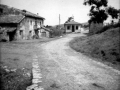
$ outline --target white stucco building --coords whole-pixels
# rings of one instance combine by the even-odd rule
[[[66,33],[75,32],[81,32],[81,24],[77,22],[76,22],[73,20],[64,24],[65,30]]]

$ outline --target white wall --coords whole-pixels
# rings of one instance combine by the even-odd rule
[[[72,25],[65,25],[66,33],[68,33],[72,32]],[[75,32],[81,32],[81,26],[79,25],[74,25]],[[76,26],[78,26],[78,29],[76,31]],[[67,26],[70,26],[70,29],[67,28]]]

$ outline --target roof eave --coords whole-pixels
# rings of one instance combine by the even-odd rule
[[[37,16],[39,17],[37,17],[30,15],[24,15],[26,16],[36,18],[45,20],[45,18],[41,17]]]
[[[17,23],[20,23],[25,17],[24,15],[23,18]]]

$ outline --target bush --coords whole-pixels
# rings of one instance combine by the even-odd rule
[[[39,39],[39,36],[37,35],[33,35],[33,37],[31,38],[35,39]]]
[[[101,31],[102,27],[103,29],[103,24],[101,23],[91,23],[90,25],[90,29],[89,34],[91,35],[95,34],[100,31]]]
[[[31,85],[32,83],[32,74],[29,78],[26,74],[27,70],[25,71],[24,71],[20,69],[15,70],[17,71],[12,71],[8,72],[0,66],[0,85],[1,83],[0,89],[3,90],[26,90],[27,86]]]
[[[64,32],[64,29],[62,29],[52,28],[51,37],[61,36]]]
[[[95,34],[98,34],[104,32],[109,29],[120,27],[120,22],[119,22],[115,24],[112,24],[105,26],[99,31]]]

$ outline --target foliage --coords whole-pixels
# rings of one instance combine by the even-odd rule
[[[10,6],[0,4],[0,15],[7,15],[12,14],[17,15],[21,14],[21,11],[18,9],[12,8],[14,7],[8,7]]]
[[[31,79],[32,81],[32,77],[30,76],[31,77],[25,76],[25,71],[21,70],[22,69],[18,69],[15,71],[11,71],[7,72],[4,68],[3,69],[1,65],[0,67],[0,76],[1,82],[0,80],[1,85],[0,89],[3,90],[26,90],[27,86],[31,85],[32,84]]]
[[[110,6],[110,7],[107,8],[107,11],[108,13],[113,19],[117,19],[120,13],[120,10],[115,9],[115,8]]]
[[[91,7],[89,15],[90,17],[89,23],[93,22],[96,23],[102,23],[106,20],[108,16],[106,12],[105,7],[107,7],[107,5],[108,1],[106,0],[84,0],[84,5],[90,5]],[[101,8],[102,6],[102,10]]]
[[[108,0],[84,0],[84,5],[88,5],[91,6],[90,13],[89,12],[90,20],[87,22],[92,23],[90,22],[99,23],[103,23],[108,17],[109,14],[113,19],[117,19],[119,15],[120,11],[120,10],[115,9],[115,8],[110,6],[110,7],[107,6]]]
[[[120,22],[117,22],[119,23],[107,25],[103,27],[100,31],[97,32],[97,34],[104,32],[107,30],[114,28],[115,28],[119,27],[120,29]]]
[[[73,17],[69,17],[67,21],[64,23],[67,23],[73,20],[74,18]]]
[[[50,33],[51,37],[61,36],[64,32],[64,29],[54,28],[50,29],[53,31],[51,32]]]
[[[88,5],[87,4],[91,6],[92,4],[92,6],[95,5],[97,9],[98,7],[98,10],[101,6],[105,6],[106,8],[108,1],[106,0],[84,0],[84,5]]]
[[[103,33],[97,34],[90,36],[76,37],[78,38],[73,39],[70,43],[70,47],[81,53],[85,54],[89,56],[91,56],[97,58],[99,58],[95,60],[97,60],[102,61],[103,63],[107,62],[107,63],[109,62],[115,64],[114,68],[115,67],[117,66],[118,68],[120,64],[120,55],[119,38],[120,32],[119,28],[112,28],[114,29],[110,29]]]

